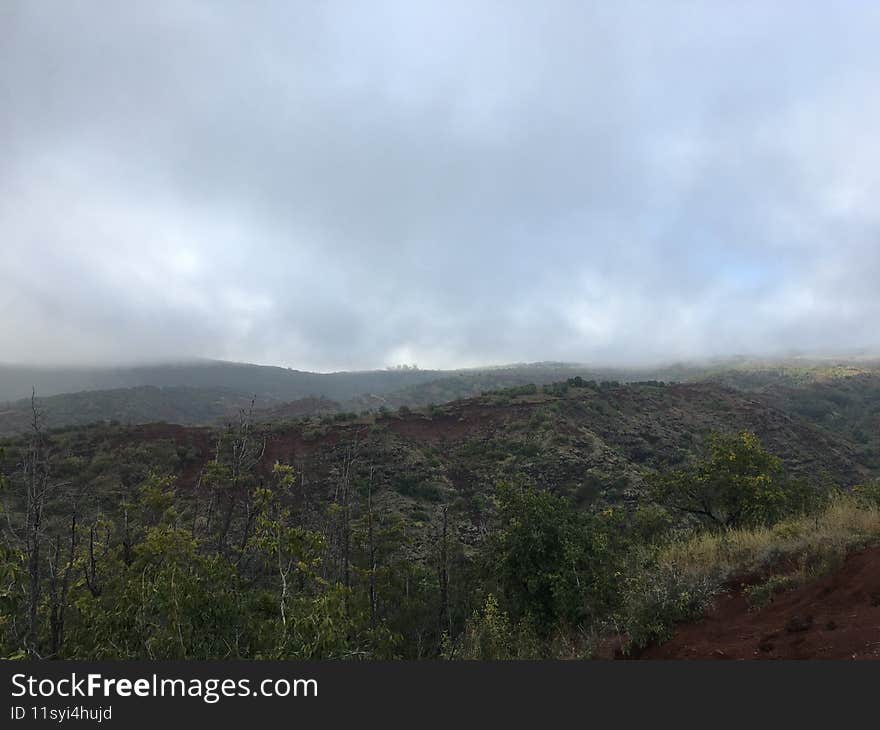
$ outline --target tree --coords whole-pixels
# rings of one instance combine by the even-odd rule
[[[238,426],[229,424],[218,439],[215,458],[208,464],[201,480],[209,489],[211,494],[206,521],[206,531],[210,533],[213,529],[216,533],[216,548],[220,554],[229,555],[231,551],[228,542],[239,507],[243,507],[238,548],[240,554],[243,550],[243,546],[247,541],[254,517],[252,498],[256,483],[256,468],[262,459],[266,445],[265,438],[255,431],[253,424],[254,399],[247,410],[240,409]]]
[[[43,561],[46,556],[43,551],[47,538],[48,526],[45,517],[47,503],[51,495],[68,484],[51,480],[50,456],[49,449],[43,429],[43,414],[37,405],[35,391],[33,391],[30,402],[31,418],[31,431],[25,456],[22,465],[22,479],[24,483],[25,502],[23,534],[12,527],[11,521],[7,521],[10,536],[24,558],[27,578],[27,616],[23,643],[28,656],[40,658],[41,654],[39,631],[44,569]],[[57,602],[58,595],[55,591],[59,584],[53,580],[52,586],[55,613],[54,618],[58,620],[63,609]],[[60,544],[59,540],[54,554],[50,552],[48,558],[54,579],[58,577],[55,571]],[[69,564],[65,570],[64,598],[66,599],[66,584],[70,570]],[[75,539],[75,522],[71,540]],[[57,648],[53,643],[53,653]],[[59,627],[57,622],[52,629]]]
[[[787,491],[780,460],[764,450],[758,438],[752,432],[744,431],[737,434],[712,434],[709,439],[707,456],[691,468],[653,474],[647,484],[649,494],[657,503],[681,514],[692,517],[709,526],[734,527],[774,523],[785,513],[795,494]]]
[[[618,543],[621,532],[618,512],[612,509],[593,515],[578,511],[569,499],[548,492],[501,485],[498,491],[500,527],[493,537],[489,552],[489,567],[494,573],[512,619],[529,618],[544,633],[563,624],[570,627],[587,623],[606,612],[617,593],[613,585],[621,573],[616,568],[622,551]]]
[[[277,580],[278,630],[277,649],[282,657],[290,634],[289,617],[293,578],[299,578],[301,585],[307,578],[310,583],[317,580],[316,570],[320,564],[319,556],[323,548],[323,540],[318,534],[297,526],[291,526],[291,510],[283,504],[282,499],[295,485],[295,474],[293,468],[276,462],[273,468],[276,484],[275,489],[260,487],[255,494],[256,517],[253,542],[270,574],[274,573]]]

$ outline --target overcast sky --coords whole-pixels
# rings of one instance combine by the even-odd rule
[[[437,0],[315,2],[51,2],[2,0],[0,21],[0,362],[79,363],[214,357],[321,370],[382,367],[397,362],[442,367],[539,360],[630,363],[713,355],[877,348],[880,336],[880,2],[585,2]]]

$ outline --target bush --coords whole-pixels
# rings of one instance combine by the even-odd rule
[[[539,639],[528,621],[512,622],[508,614],[499,608],[498,602],[493,594],[489,594],[482,609],[475,611],[467,623],[457,647],[446,646],[446,658],[456,658],[468,660],[496,660],[535,659],[547,656],[548,648],[547,644]]]
[[[680,572],[675,566],[648,564],[627,581],[624,591],[623,610],[618,614],[616,622],[629,639],[626,649],[639,648],[671,638],[674,624],[681,622],[695,620],[705,613],[718,589],[717,577],[709,573],[694,577]]]

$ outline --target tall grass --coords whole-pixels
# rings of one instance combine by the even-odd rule
[[[793,559],[814,555],[842,555],[880,540],[880,507],[848,495],[835,495],[823,510],[813,515],[788,518],[772,526],[701,533],[686,539],[671,542],[660,550],[657,556],[658,567],[674,571],[693,580],[700,580],[708,577],[723,581],[733,576],[760,573],[788,563]]]
[[[644,646],[670,637],[675,623],[697,619],[704,614],[713,599],[733,577],[765,576],[770,591],[783,587],[796,586],[838,566],[849,552],[880,542],[880,507],[877,502],[849,494],[838,494],[831,498],[823,509],[814,514],[790,517],[772,526],[704,532],[677,538],[652,552],[644,554],[627,583],[621,611],[615,618],[615,629],[627,636],[630,648]]]

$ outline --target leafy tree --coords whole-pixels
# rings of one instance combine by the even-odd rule
[[[615,535],[620,533],[620,514],[611,508],[597,515],[589,515],[577,510],[569,499],[546,492],[503,485],[498,490],[500,527],[494,536],[488,553],[491,566],[511,615],[516,620],[527,616],[543,633],[560,624],[576,626],[602,615],[614,600],[616,593],[614,585],[621,575],[617,565],[622,550]]]
[[[255,491],[254,498],[256,517],[252,543],[269,575],[273,575],[276,585],[278,612],[278,634],[276,651],[280,657],[290,652],[289,641],[294,624],[289,622],[292,607],[294,586],[298,584],[302,588],[318,579],[317,572],[323,547],[323,541],[320,535],[298,526],[291,526],[291,511],[282,501],[295,484],[295,475],[292,467],[276,463],[272,469],[276,481],[275,489],[260,487]]]
[[[690,516],[707,525],[719,527],[732,527],[772,523],[779,519],[792,504],[794,493],[787,490],[780,460],[763,449],[758,437],[746,430],[737,434],[712,434],[709,439],[708,455],[691,468],[653,474],[648,481],[648,492],[657,503],[681,514]]]

